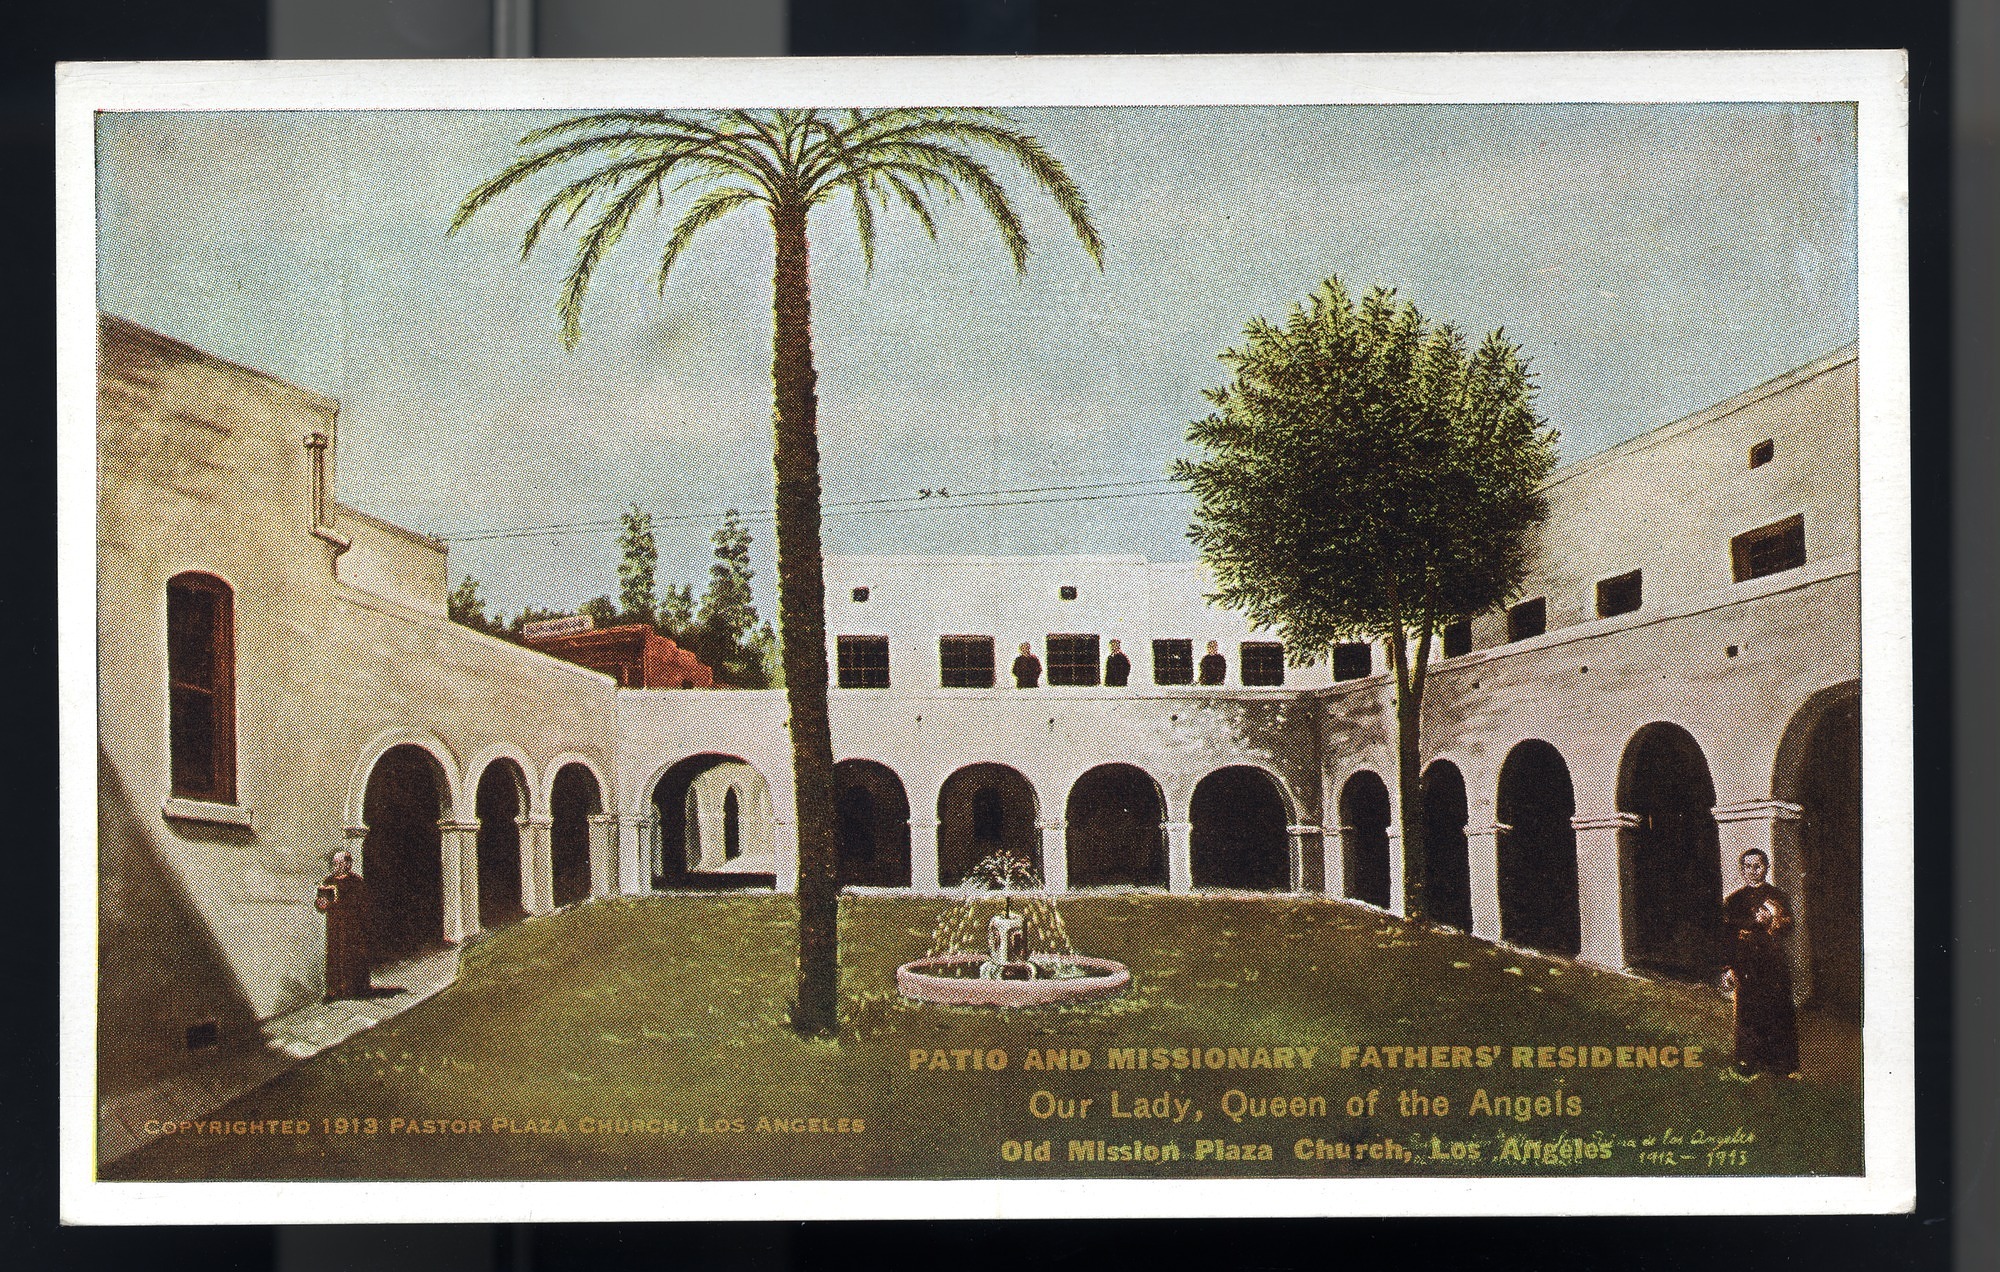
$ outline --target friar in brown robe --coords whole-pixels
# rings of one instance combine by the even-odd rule
[[[351,854],[341,850],[332,856],[333,872],[320,884],[314,907],[326,915],[326,1001],[372,996],[368,933],[368,898],[364,877],[353,871]]]
[[[1725,898],[1723,920],[1724,988],[1733,990],[1735,1001],[1735,1058],[1738,1069],[1749,1076],[1765,1071],[1786,1076],[1799,1071],[1799,1054],[1788,939],[1794,920],[1790,897],[1765,881],[1769,866],[1768,856],[1756,848],[1742,854],[1738,864],[1746,885]]]

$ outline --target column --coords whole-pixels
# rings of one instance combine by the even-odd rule
[[[799,849],[796,819],[775,815],[771,818],[774,859],[775,891],[783,893],[797,892],[799,876]],[[719,837],[720,829],[718,824],[717,831]]]
[[[1580,929],[1580,961],[1615,970],[1625,967],[1622,927],[1622,898],[1619,833],[1640,825],[1640,815],[1619,811],[1603,814],[1570,818],[1576,840]]]
[[[1040,834],[1042,869],[1045,890],[1054,893],[1066,892],[1069,888],[1067,868],[1066,821],[1059,818],[1035,822],[1036,828]]]
[[[343,848],[350,854],[354,871],[366,875],[364,856],[365,838],[368,832],[368,827],[364,825],[350,825],[343,828]]]
[[[936,818],[913,817],[908,820],[910,851],[910,886],[914,892],[936,892],[941,890],[939,861],[940,855],[939,832],[941,824]]]
[[[617,816],[611,814],[588,814],[586,818],[590,871],[590,896],[603,897],[614,895],[619,891]]]
[[[1344,895],[1345,889],[1344,857],[1342,850],[1343,827],[1333,826],[1320,828],[1320,848],[1322,868],[1322,889],[1325,894],[1336,897]]]
[[[1407,873],[1403,850],[1402,828],[1399,821],[1393,821],[1385,828],[1388,850],[1389,880],[1389,912],[1400,917],[1407,915],[1408,908],[1405,888]]]
[[[440,822],[443,908],[443,932],[447,941],[458,942],[480,932],[477,856],[477,836],[480,825],[477,821],[444,820]]]
[[[1303,892],[1309,890],[1311,857],[1317,852],[1323,830],[1317,825],[1294,824],[1286,827],[1289,854],[1288,877],[1288,891]]]
[[[531,916],[553,912],[552,819],[546,816],[531,814],[516,818],[520,836],[523,909]]]
[[[1740,855],[1752,848],[1762,849],[1770,858],[1770,879],[1775,883],[1780,877],[1781,860],[1778,851],[1786,824],[1800,821],[1804,812],[1801,805],[1784,801],[1764,799],[1734,802],[1715,806],[1711,811],[1718,828],[1721,874],[1725,896],[1740,884]],[[1786,860],[1782,864],[1784,871],[1793,871],[1800,863]]]
[[[653,875],[651,848],[653,817],[649,814],[618,816],[616,826],[618,845],[618,888],[623,895],[641,895],[651,890]]]
[[[1176,893],[1190,892],[1193,888],[1191,838],[1192,822],[1170,821],[1163,824],[1167,837],[1167,848],[1169,883],[1169,890]]]
[[[1465,831],[1468,843],[1468,860],[1474,935],[1489,940],[1499,940],[1501,936],[1499,892],[1498,836],[1513,829],[1509,825],[1496,822],[1486,825],[1468,824]]]

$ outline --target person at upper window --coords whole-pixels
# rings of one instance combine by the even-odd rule
[[[1127,687],[1131,666],[1130,658],[1122,651],[1120,639],[1112,639],[1109,643],[1110,652],[1105,664],[1103,682],[1106,687]]]
[[[1042,669],[1041,661],[1033,654],[1030,642],[1022,642],[1019,647],[1019,653],[1010,666],[1017,689],[1030,689],[1038,687]]]
[[[1199,683],[1206,686],[1223,685],[1226,677],[1226,660],[1219,650],[1219,642],[1211,639],[1207,644],[1207,649],[1199,664]]]

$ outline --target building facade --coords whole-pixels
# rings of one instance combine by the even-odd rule
[[[1128,558],[829,558],[827,610],[841,879],[852,887],[947,890],[995,852],[1030,858],[1051,890],[1112,887],[1324,893],[1560,956],[1687,979],[1709,976],[1716,911],[1743,849],[1760,846],[1800,905],[1800,981],[1830,1006],[1860,1006],[1859,616],[1856,358],[1849,349],[1557,472],[1522,601],[1445,633],[1424,702],[1425,851],[1405,851],[1396,799],[1393,680],[1380,650],[1361,643],[1314,667],[1287,667],[1269,637],[1205,601],[1201,567]],[[444,547],[334,502],[334,403],[108,317],[100,323],[100,1083],[111,1092],[187,1063],[190,1049],[317,998],[324,988],[321,925],[310,900],[332,850],[354,849],[376,900],[378,957],[390,960],[593,896],[667,888],[794,887],[798,863],[783,692],[644,689],[447,622]],[[1032,688],[1014,675],[1022,644],[1040,666]]]

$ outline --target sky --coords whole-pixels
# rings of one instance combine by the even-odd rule
[[[824,207],[812,220],[814,328],[828,553],[1023,554],[1136,553],[1158,561],[1188,560],[1191,501],[1162,479],[1249,319],[1282,317],[1331,274],[1357,293],[1379,283],[1477,337],[1498,327],[1523,348],[1566,460],[1578,459],[1740,392],[1854,340],[1857,323],[1856,135],[1847,105],[1681,104],[1022,109],[1011,112],[1077,179],[1106,246],[1100,273],[1045,196],[1001,165],[1034,249],[1025,278],[1014,275],[996,231],[974,207],[947,208],[934,245],[907,214],[889,214],[868,276],[846,205]],[[749,209],[707,227],[658,295],[651,280],[676,207],[637,225],[594,277],[577,351],[562,350],[554,302],[575,241],[552,232],[524,264],[519,237],[557,177],[496,201],[456,237],[444,232],[463,195],[518,155],[517,138],[563,113],[483,112],[101,114],[98,132],[99,308],[340,401],[336,494],[345,503],[450,541],[452,577],[475,576],[491,609],[566,608],[617,589],[617,514],[635,503],[657,518],[661,581],[704,585],[712,531],[732,506],[750,519],[759,608],[771,616],[770,226]]]

